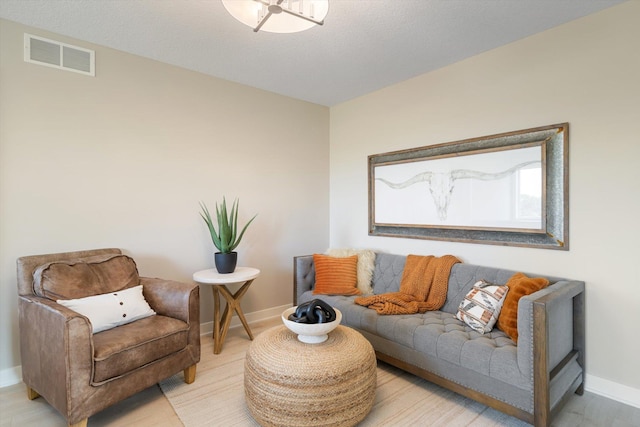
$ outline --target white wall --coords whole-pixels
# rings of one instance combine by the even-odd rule
[[[190,282],[193,271],[213,267],[213,247],[199,213],[198,201],[205,201],[211,209],[222,196],[239,197],[241,223],[258,213],[239,247],[239,264],[259,267],[262,271],[243,300],[243,311],[250,313],[292,303],[292,257],[328,247],[329,149],[329,109],[218,79],[2,20],[0,24],[0,311],[0,373],[19,365],[15,263],[18,256],[103,247],[120,247],[136,259],[141,274]],[[96,50],[96,78],[23,62],[23,32],[38,35]],[[212,320],[212,294],[208,287],[201,288],[201,320],[205,323]]]
[[[587,318],[587,371],[594,384],[609,384],[631,393],[636,406],[640,406],[640,377],[637,364],[640,287],[638,261],[640,190],[640,54],[640,2],[629,2],[621,5],[342,104],[331,109],[331,239],[331,247],[365,247],[400,254],[455,254],[467,263],[495,266],[586,280]],[[570,122],[570,251],[563,251],[367,236],[367,155],[558,123]]]

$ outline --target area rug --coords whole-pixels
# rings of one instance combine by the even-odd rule
[[[259,427],[258,423],[254,421],[245,404],[244,397],[243,373],[244,369],[244,352],[240,358],[221,365],[207,367],[205,359],[199,364],[195,382],[189,385],[184,382],[184,378],[182,372],[160,383],[160,388],[172,406],[185,427],[222,426],[236,426]]]
[[[386,364],[378,362],[376,396],[373,409],[359,427],[395,426],[471,426],[475,427],[494,426],[526,427],[530,425],[519,420]],[[212,344],[203,336],[202,349],[195,382],[189,385],[185,384],[182,372],[160,383],[161,389],[185,427],[232,426],[259,427],[247,409],[244,398],[244,357],[250,341],[241,334],[235,338],[231,332],[221,353],[217,355],[212,354]]]

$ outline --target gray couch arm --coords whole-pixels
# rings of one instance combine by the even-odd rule
[[[521,298],[518,307],[518,332],[519,336],[517,348],[518,364],[522,373],[534,383],[535,406],[552,408],[558,403],[553,395],[553,379],[562,370],[575,368],[576,363],[582,367],[584,373],[585,330],[584,301],[585,284],[581,281],[560,281],[533,294]],[[535,425],[547,425],[547,420],[537,420]],[[582,393],[582,384],[575,392]],[[581,372],[579,383],[584,384]]]
[[[584,290],[584,282],[574,281],[560,281],[533,294],[521,298],[518,307],[518,363],[522,373],[526,375],[531,379],[533,374],[534,334],[538,326],[543,327],[546,331],[548,373],[562,361],[567,354],[573,350],[583,350],[583,334],[579,330],[584,329],[583,322],[575,311],[578,307],[574,307],[574,298],[582,297]],[[534,306],[539,306],[539,315],[534,314]]]
[[[313,263],[313,255],[307,255],[305,256],[298,256],[294,257],[294,272],[293,295],[293,306],[297,305],[300,297],[303,293],[312,289],[315,282],[315,267]]]

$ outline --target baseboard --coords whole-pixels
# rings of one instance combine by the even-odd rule
[[[20,383],[22,381],[22,377],[21,366],[16,366],[16,367],[0,370],[0,388],[6,387]]]
[[[585,377],[585,390],[592,393],[608,398],[633,407],[640,408],[640,390],[592,375],[586,374]]]
[[[258,311],[257,312],[245,313],[245,318],[249,324],[260,321],[269,319],[280,316],[284,310],[291,307],[291,304],[289,304]],[[200,324],[201,335],[209,335],[213,333],[213,321]],[[238,317],[234,315],[230,324],[230,328],[240,327],[242,325]]]

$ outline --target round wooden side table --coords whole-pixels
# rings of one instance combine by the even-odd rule
[[[226,337],[233,314],[235,311],[250,339],[253,340],[253,336],[240,305],[241,299],[248,290],[254,279],[260,274],[260,270],[252,267],[237,267],[233,273],[223,274],[218,273],[216,269],[210,269],[199,271],[193,274],[193,280],[199,284],[208,285],[212,285],[212,289],[214,301],[214,311],[213,315],[214,319],[213,335],[214,343],[214,354],[218,354],[221,352],[223,343]],[[243,283],[239,290],[232,294],[226,285],[236,283]],[[220,293],[226,299],[226,307],[221,319],[220,312]]]

